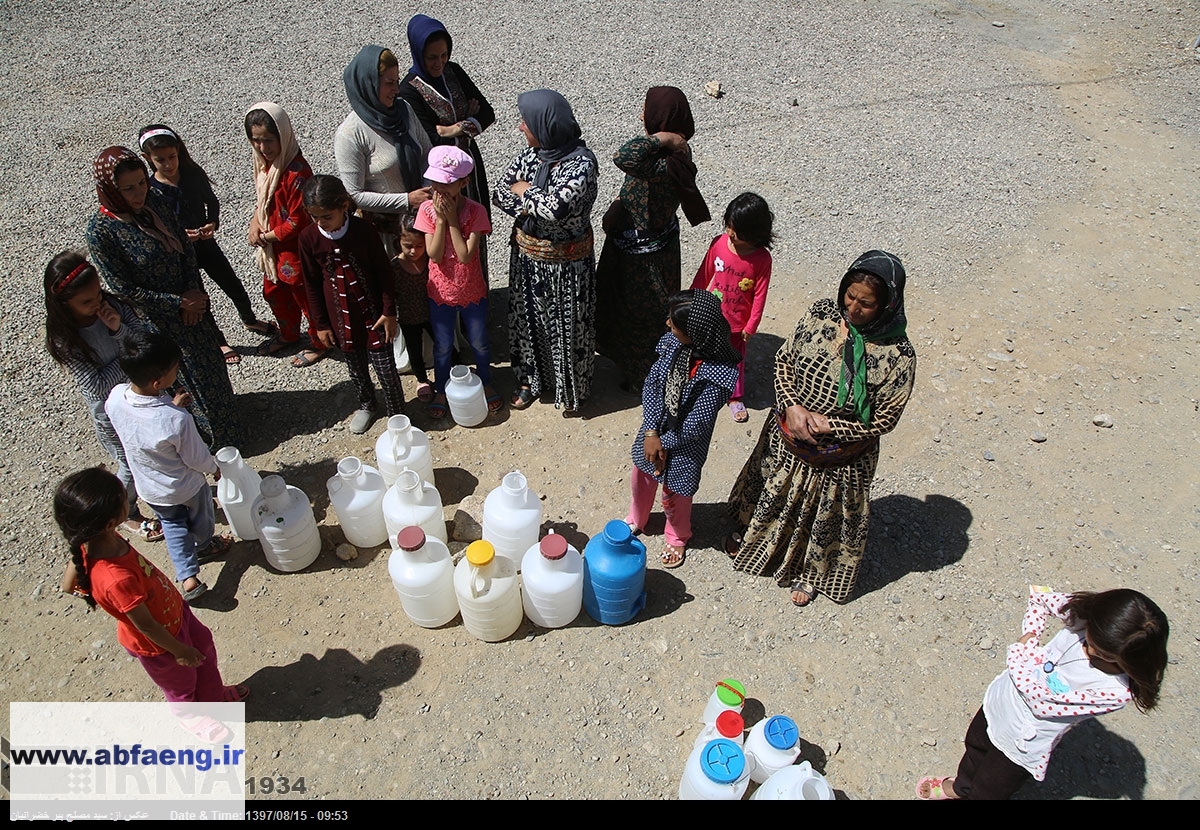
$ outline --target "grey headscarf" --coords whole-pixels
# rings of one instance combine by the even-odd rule
[[[391,108],[384,108],[379,101],[380,74],[379,59],[385,48],[377,45],[367,45],[362,48],[344,71],[343,78],[347,97],[354,112],[370,127],[393,138],[397,143],[400,171],[406,187],[416,189],[422,185],[425,162],[420,146],[410,133],[413,128],[421,129],[420,125],[409,124],[408,105],[398,95]]]
[[[594,156],[581,138],[581,129],[573,114],[571,106],[560,93],[546,88],[522,93],[518,98],[518,108],[524,123],[540,144],[537,153],[542,162],[532,183],[535,187],[544,188],[548,182],[551,170],[555,163],[577,156],[589,156],[595,161]]]

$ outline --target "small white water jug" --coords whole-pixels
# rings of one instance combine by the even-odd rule
[[[397,545],[389,557],[388,566],[390,577],[406,614],[417,625],[427,628],[436,628],[452,621],[459,613],[453,578],[454,570],[450,553],[445,543],[433,537],[429,537],[417,525],[401,529],[396,539]]]
[[[269,475],[262,480],[260,496],[255,501],[252,512],[264,554],[270,565],[283,572],[297,572],[310,565],[319,555],[322,543],[309,499],[299,488],[286,484],[280,476]]]
[[[347,541],[358,548],[370,548],[385,544],[388,540],[388,531],[384,518],[382,503],[387,490],[381,475],[375,468],[365,464],[357,457],[349,456],[341,460],[337,466],[337,474],[328,479],[327,488],[330,500]]]
[[[401,471],[406,467],[415,470],[423,480],[431,484],[435,484],[430,443],[426,433],[412,426],[408,416],[399,413],[388,418],[386,431],[378,438],[375,448],[379,471],[388,487],[392,486]]]
[[[751,779],[761,784],[776,772],[793,764],[801,753],[800,736],[795,721],[784,715],[774,715],[758,722],[751,729],[745,743],[745,751],[751,762]]]
[[[255,540],[259,538],[254,522],[252,508],[260,493],[261,481],[259,474],[247,465],[237,448],[231,446],[218,449],[215,457],[222,476],[217,485],[217,498],[222,508],[229,527],[238,538],[244,540]]]
[[[715,739],[693,749],[687,760],[679,787],[679,800],[741,800],[749,784],[748,763],[742,749],[728,739]]]
[[[415,470],[405,469],[398,476],[395,483],[388,489],[382,503],[388,538],[394,540],[402,528],[412,525],[421,527],[427,536],[448,544],[448,538],[440,493],[432,484],[423,480]]]
[[[701,722],[710,725],[714,723],[717,717],[722,711],[731,710],[740,714],[743,708],[746,694],[742,683],[731,677],[718,682],[713,692],[707,702],[701,718]]]
[[[529,489],[525,476],[517,470],[505,475],[500,486],[491,491],[485,499],[482,526],[482,537],[494,546],[497,557],[510,559],[515,569],[521,568],[522,557],[529,548],[537,543],[543,515],[542,504],[536,493]]]
[[[475,426],[486,420],[488,412],[484,389],[481,380],[466,366],[459,365],[451,368],[450,377],[445,389],[451,416],[457,424],[469,427]]]
[[[515,567],[510,560],[496,557],[493,546],[485,540],[471,542],[455,569],[454,586],[464,626],[474,637],[489,642],[498,642],[512,635],[520,625],[523,617],[518,577]]]
[[[522,559],[521,571],[522,599],[525,615],[535,624],[544,628],[560,628],[572,623],[582,610],[583,584],[583,560],[578,550],[569,545],[564,537],[552,531],[537,544],[530,547]]]
[[[714,723],[703,726],[694,742],[693,748],[702,746],[712,740],[722,738],[730,740],[740,747],[743,745],[745,728],[743,718],[738,712],[731,710],[725,710],[718,715]]]
[[[751,800],[835,800],[835,792],[828,782],[823,776],[812,769],[809,761],[804,761],[799,764],[786,767],[771,775],[751,796]]]

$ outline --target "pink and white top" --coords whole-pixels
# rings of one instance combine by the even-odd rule
[[[767,248],[757,248],[743,258],[730,246],[728,234],[724,232],[712,242],[690,288],[709,291],[720,299],[722,314],[730,325],[732,335],[755,335],[762,317],[771,275],[772,257]]]
[[[440,305],[461,307],[478,303],[487,296],[488,287],[483,275],[480,257],[478,253],[470,263],[464,264],[459,261],[447,230],[442,263],[437,263],[430,259],[428,265],[429,279],[427,284],[429,299]],[[493,230],[484,206],[470,199],[465,198],[459,212],[459,225],[465,240],[475,231],[486,237]],[[437,216],[431,200],[420,205],[414,224],[415,229],[428,235],[433,235],[436,227]],[[486,240],[480,240],[480,247],[486,244]]]
[[[1051,752],[1067,731],[1075,725],[1094,716],[1123,708],[1132,698],[1127,675],[1109,675],[1093,667],[1084,649],[1085,629],[1064,628],[1043,648],[1040,639],[1051,616],[1068,621],[1063,608],[1071,594],[1034,591],[1021,625],[1023,633],[1036,635],[1025,643],[1013,643],[1007,649],[1007,669],[994,680],[987,690],[983,706],[991,742],[1015,763],[1025,768],[1040,782],[1044,779]]]

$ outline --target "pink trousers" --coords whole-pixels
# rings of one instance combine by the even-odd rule
[[[676,494],[663,486],[662,504],[666,520],[665,539],[672,547],[685,548],[692,535],[691,518],[693,498]],[[655,478],[643,472],[635,466],[631,478],[631,488],[632,494],[630,510],[626,521],[640,529],[644,529],[651,513],[659,485]]]
[[[206,657],[199,667],[180,666],[173,655],[168,652],[151,657],[135,655],[153,681],[159,686],[175,714],[181,714],[187,707],[179,705],[194,702],[223,702],[227,700],[224,684],[218,666],[218,659],[211,631],[195,617],[190,608],[185,604],[183,608],[183,623],[176,637],[181,643],[194,647]]]

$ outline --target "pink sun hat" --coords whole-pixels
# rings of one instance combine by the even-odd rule
[[[460,180],[470,175],[474,167],[474,161],[469,154],[454,145],[436,146],[431,149],[428,156],[429,167],[424,174],[425,179],[442,183],[452,183]]]

